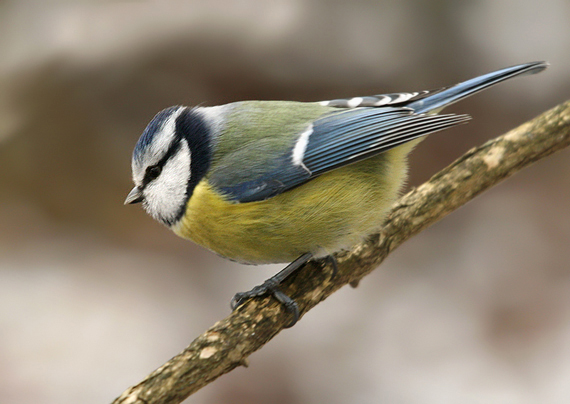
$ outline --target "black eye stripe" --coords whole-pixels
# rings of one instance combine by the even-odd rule
[[[148,178],[148,181],[152,181],[153,180],[159,176],[162,170],[162,167],[157,165],[153,165],[155,166],[148,166],[145,174],[145,178]]]
[[[152,166],[148,166],[145,172],[145,175],[143,181],[143,187],[153,180],[157,178],[160,174],[164,166],[169,159],[177,153],[181,146],[181,139],[176,139],[171,145],[163,157],[160,159],[158,163]]]

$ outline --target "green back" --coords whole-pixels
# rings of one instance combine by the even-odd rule
[[[278,159],[291,150],[299,136],[312,122],[321,116],[337,109],[323,106],[317,103],[307,103],[283,101],[246,101],[232,104],[216,143],[208,179],[218,186],[230,186],[255,179],[262,175],[275,169],[279,163]],[[236,171],[236,167],[242,168]]]

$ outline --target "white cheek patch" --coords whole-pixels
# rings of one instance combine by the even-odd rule
[[[190,168],[191,158],[190,150],[186,142],[182,140],[179,151],[167,161],[158,177],[144,188],[143,194],[145,199],[145,208],[149,214],[156,219],[166,224],[173,224],[186,201],[186,196],[188,184],[191,176]]]

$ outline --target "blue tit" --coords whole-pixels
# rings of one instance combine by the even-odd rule
[[[231,260],[251,264],[293,262],[290,266],[251,291],[235,295],[234,307],[255,296],[270,292],[293,313],[295,322],[298,314],[295,302],[279,290],[278,283],[311,258],[320,258],[349,247],[378,230],[406,179],[407,155],[424,136],[469,121],[469,115],[437,114],[446,106],[512,77],[540,72],[548,66],[546,62],[533,62],[503,69],[440,90],[378,95],[320,102],[266,101],[245,101],[210,107],[173,106],[158,113],[147,126],[135,147],[132,158],[132,173],[135,186],[126,198],[125,204],[141,202],[148,214],[184,238],[189,239]]]

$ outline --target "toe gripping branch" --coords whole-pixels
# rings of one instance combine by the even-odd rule
[[[231,301],[231,308],[234,310],[246,302],[248,299],[268,294],[273,295],[293,317],[292,321],[285,328],[289,328],[296,324],[300,316],[298,304],[290,297],[280,290],[279,285],[288,277],[300,268],[313,257],[311,253],[306,253],[288,265],[282,270],[259,285],[246,292],[240,292],[235,295]],[[331,262],[333,269],[333,278],[338,274],[338,266],[336,260],[333,256],[328,256],[327,260]]]

